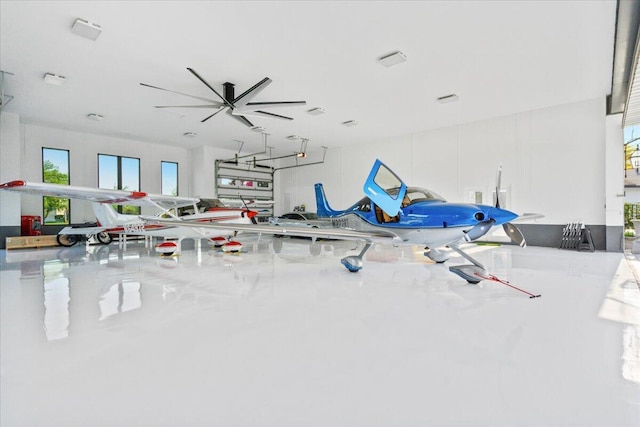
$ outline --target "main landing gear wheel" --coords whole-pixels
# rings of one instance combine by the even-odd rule
[[[112,238],[111,235],[105,232],[100,232],[95,235],[96,238],[101,244],[106,245],[110,244],[112,242]]]
[[[78,241],[79,240],[77,235],[65,235],[57,234],[56,239],[59,245],[66,247],[70,247],[75,245]]]

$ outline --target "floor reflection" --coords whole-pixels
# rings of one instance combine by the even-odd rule
[[[419,247],[375,246],[368,252],[363,270],[354,274],[345,270],[339,259],[360,250],[354,242],[318,241],[242,237],[243,253],[227,254],[204,245],[184,250],[178,257],[160,257],[143,244],[129,243],[125,251],[116,245],[0,252],[1,426],[85,425],[99,413],[101,425],[304,425],[312,422],[323,425],[425,424],[467,426],[564,425],[634,427],[640,424],[639,293],[631,267],[621,254],[568,252],[554,249],[501,246],[469,247],[469,252],[496,275],[544,296],[533,300],[494,281],[471,286],[448,270],[448,265],[430,262]],[[449,264],[464,263],[454,253]]]

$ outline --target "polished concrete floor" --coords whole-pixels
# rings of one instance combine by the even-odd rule
[[[494,281],[471,286],[448,271],[446,266],[431,264],[417,247],[373,247],[360,273],[349,273],[338,260],[354,252],[354,243],[328,241],[312,248],[306,239],[246,239],[243,253],[229,256],[206,247],[187,249],[179,256],[164,260],[137,242],[119,250],[118,245],[0,251],[1,426],[603,426],[640,426],[640,298],[634,268],[640,265],[631,255],[511,246],[469,246],[469,251],[495,274],[514,285],[543,297],[531,299],[525,294]],[[453,255],[448,264],[461,264],[463,259]]]

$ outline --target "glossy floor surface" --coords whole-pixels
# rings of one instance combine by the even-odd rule
[[[1,375],[0,426],[631,426],[640,426],[640,298],[633,267],[639,262],[617,253],[588,253],[545,248],[504,246],[468,246],[469,252],[488,267],[492,273],[542,297],[531,299],[525,294],[493,281],[471,286],[442,266],[429,262],[418,247],[373,247],[360,273],[349,273],[338,260],[353,251],[353,243],[328,241],[312,248],[306,239],[245,239],[244,253],[228,256],[209,248],[189,249],[176,258],[162,259],[138,242],[120,250],[118,245],[1,251]],[[461,264],[463,260],[454,255],[447,264]]]

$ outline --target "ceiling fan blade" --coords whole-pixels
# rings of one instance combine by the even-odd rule
[[[232,107],[233,105],[225,98],[219,93],[207,82],[194,70],[188,67],[187,66],[187,70],[190,72],[204,84],[218,96],[218,97],[222,99],[225,105]]]
[[[143,83],[140,83],[141,86],[143,86],[155,89],[164,91],[181,95],[204,101],[215,103],[217,103],[217,101],[206,98],[191,95],[184,93],[166,89],[158,87]]]
[[[229,109],[228,111],[227,109],[227,114],[240,122],[245,125],[249,127],[253,127],[254,126],[247,118],[242,115],[235,115],[233,114],[233,110]]]
[[[263,111],[256,111],[252,110],[243,112],[238,112],[234,110],[233,115],[235,115],[240,116],[238,115],[256,116],[274,118],[282,119],[287,120],[293,120],[293,118]]]
[[[216,102],[208,105],[183,105],[161,106],[154,106],[154,108],[220,108],[224,107],[224,105],[220,103]]]
[[[239,108],[244,107],[247,103],[261,92],[265,88],[273,81],[270,78],[266,77],[265,78],[249,89],[234,99],[233,102],[235,108]]]
[[[221,106],[217,111],[205,118],[206,119],[201,120],[201,122],[204,122],[208,120],[220,112],[227,107]]]
[[[293,106],[306,105],[306,101],[284,101],[280,102],[251,102],[247,103],[244,107],[236,108],[240,112],[246,112],[260,110],[267,108],[282,107],[288,107]]]
[[[524,237],[521,231],[517,227],[510,223],[506,223],[502,225],[505,232],[509,236],[512,241],[522,247],[526,247],[526,242]]]

